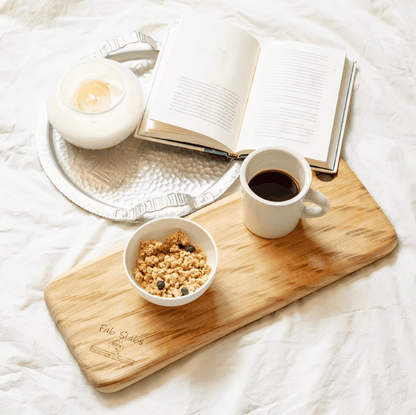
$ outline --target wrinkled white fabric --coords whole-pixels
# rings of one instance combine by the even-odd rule
[[[215,0],[209,1],[197,0],[70,0],[66,1],[28,0],[0,0],[0,414],[168,414],[172,415],[213,414],[239,415],[386,414],[416,414],[416,34],[416,3],[412,0]],[[161,41],[167,27],[175,22],[189,8],[215,15],[245,29],[260,39],[291,39],[344,48],[349,58],[357,61],[358,68],[342,155],[388,217],[397,231],[399,243],[396,249],[383,259],[186,357],[123,391],[108,395],[98,392],[90,385],[67,347],[48,312],[43,297],[43,290],[53,277],[126,241],[136,226],[111,222],[81,209],[62,195],[49,180],[39,163],[34,139],[37,115],[51,79],[74,62],[103,46],[106,39],[135,30],[143,32]]]

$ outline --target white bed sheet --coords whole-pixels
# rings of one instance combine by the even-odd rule
[[[173,0],[70,0],[66,1],[30,0],[0,0],[0,414],[7,414],[212,414],[309,414],[416,414],[416,17],[416,3],[412,0],[237,0],[233,1]],[[291,39],[345,48],[350,59],[358,61],[358,69],[342,156],[385,212],[398,233],[398,246],[390,255],[374,264],[216,342],[120,392],[108,395],[98,392],[89,384],[62,338],[48,312],[43,297],[43,290],[53,277],[126,241],[136,226],[110,222],[87,212],[70,202],[50,182],[39,163],[34,140],[37,115],[51,78],[74,62],[101,47],[106,39],[138,29],[160,41],[167,27],[177,21],[183,12],[190,8],[216,15],[247,30],[259,38]]]

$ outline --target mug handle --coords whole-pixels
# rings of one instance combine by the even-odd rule
[[[307,193],[304,200],[318,205],[313,207],[308,206],[304,206],[301,216],[301,218],[310,218],[319,217],[324,215],[328,212],[330,205],[328,199],[320,192],[310,188]]]

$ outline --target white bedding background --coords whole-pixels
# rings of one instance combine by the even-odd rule
[[[203,414],[301,415],[330,414],[416,414],[416,2],[412,0],[212,0],[0,0],[0,414],[159,414],[180,415]],[[161,41],[167,27],[177,21],[183,12],[190,8],[215,15],[245,29],[259,38],[290,39],[344,48],[349,58],[358,62],[358,69],[342,156],[382,208],[397,231],[399,242],[395,251],[376,263],[216,342],[120,392],[108,395],[98,392],[89,384],[63,340],[47,310],[42,292],[53,277],[126,241],[136,226],[111,222],[83,210],[64,197],[49,180],[39,162],[34,140],[37,115],[50,80],[74,62],[98,49],[111,38],[137,29]]]

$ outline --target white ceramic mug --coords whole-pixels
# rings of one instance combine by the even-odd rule
[[[244,160],[240,172],[240,180],[243,194],[242,199],[242,215],[245,226],[253,233],[261,237],[270,239],[282,237],[292,232],[296,227],[300,218],[313,218],[322,216],[329,211],[329,201],[323,194],[310,188],[312,177],[311,169],[305,158],[289,148],[276,146],[262,148],[253,152]],[[289,174],[298,184],[299,192],[295,197],[284,201],[271,201],[258,196],[249,186],[250,180],[259,173],[269,170],[277,170]],[[305,206],[304,201],[311,202],[318,206]]]

